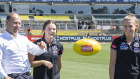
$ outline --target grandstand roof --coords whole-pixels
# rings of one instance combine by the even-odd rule
[[[72,2],[78,3],[76,2],[89,2],[93,3],[91,2],[98,3],[112,3],[110,2],[115,3],[137,3],[135,2],[139,3],[140,1],[138,0],[0,0],[1,1],[9,1],[22,2],[64,2],[62,3],[67,2],[67,3],[69,2],[73,3]]]

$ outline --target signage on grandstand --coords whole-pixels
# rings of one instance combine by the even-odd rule
[[[84,36],[56,36],[56,40],[62,42],[74,42],[79,40],[85,38]],[[101,42],[110,42],[116,38],[120,36],[89,36],[91,37],[87,37]],[[34,41],[39,39],[42,38],[42,35],[37,36],[31,35],[26,35],[26,36],[29,40],[33,42]]]
[[[26,36],[29,40],[33,42],[37,40],[42,38],[42,35],[37,36],[31,35],[26,35]]]
[[[74,42],[79,40],[85,38],[84,36],[57,36],[56,39],[57,41],[66,42]],[[112,36],[90,36],[89,38],[102,42],[111,42],[112,40]]]
[[[113,2],[118,3],[139,3],[140,1],[140,0],[0,0],[1,1],[11,1],[24,2],[90,2],[103,3]]]
[[[74,42],[84,38],[83,36],[56,36],[56,40],[58,41],[65,42]]]
[[[94,39],[101,42],[111,42],[112,40],[112,36],[90,36],[91,39]]]

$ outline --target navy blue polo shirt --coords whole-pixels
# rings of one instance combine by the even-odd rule
[[[47,42],[46,42],[44,38],[40,39],[34,42],[36,44],[38,43],[36,42],[44,41],[47,45],[47,52],[42,54],[39,56],[35,56],[35,60],[34,58],[35,61],[40,60],[45,60],[49,61],[53,64],[53,68],[51,69],[50,69],[47,67],[43,65],[39,66],[34,68],[33,73],[33,75],[34,79],[56,79],[58,78],[55,78],[59,76],[58,71],[57,64],[57,60],[59,55],[62,55],[63,51],[63,45],[60,43],[56,42],[55,38],[54,40],[53,40],[51,45],[49,46]]]
[[[115,74],[114,79],[139,79],[138,76],[139,78],[140,66],[139,68],[140,64],[140,37],[139,39],[138,35],[135,35],[134,39],[130,45],[128,45],[126,39],[125,35],[121,36],[117,38],[112,42],[111,49],[115,50],[117,52],[117,56],[115,68]]]

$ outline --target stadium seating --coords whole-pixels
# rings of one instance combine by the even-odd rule
[[[20,15],[21,20],[30,20],[28,15]]]
[[[59,15],[61,16],[57,15],[52,15],[42,16],[38,16],[26,15],[20,15],[20,18],[23,20],[30,20],[30,18],[31,16],[36,20],[49,20],[62,21],[71,21],[70,17],[69,16],[65,16]]]
[[[53,15],[50,15],[46,16],[35,16],[33,17],[37,20],[49,20],[62,21],[62,20],[65,21],[71,21],[69,16],[61,16]]]

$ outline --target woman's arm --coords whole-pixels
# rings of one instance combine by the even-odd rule
[[[60,71],[62,66],[62,55],[59,55],[58,58],[57,62],[58,72],[60,75]]]
[[[32,67],[37,67],[43,65],[44,65],[50,69],[54,66],[53,65],[51,62],[44,60],[42,60],[34,61],[35,55],[33,55],[29,53],[28,55],[29,61]]]
[[[114,79],[115,69],[116,60],[117,56],[117,52],[116,51],[111,49],[110,56],[110,60],[109,71],[110,79]]]
[[[36,56],[29,53],[28,54],[29,61],[32,67],[36,67],[42,65],[43,65],[43,60],[34,61],[35,57]]]

